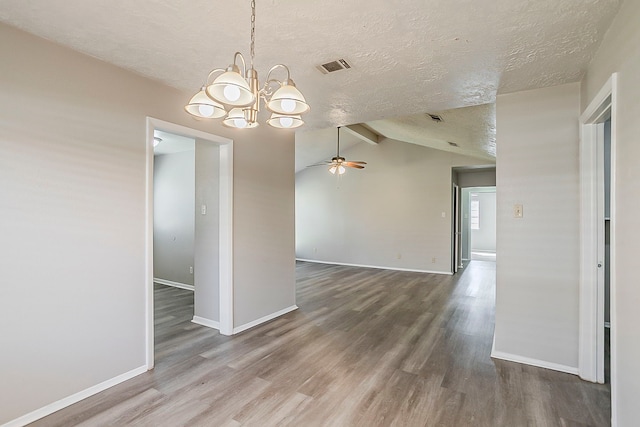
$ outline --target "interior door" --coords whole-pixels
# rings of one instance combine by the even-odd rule
[[[597,161],[596,170],[597,194],[596,208],[597,238],[597,326],[596,334],[597,348],[596,374],[598,383],[604,383],[605,347],[605,312],[604,308],[605,296],[605,187],[604,142],[604,124],[600,123],[597,127],[597,150],[596,157]]]
[[[460,254],[461,248],[460,242],[461,234],[460,225],[461,227],[460,218],[460,213],[461,209],[460,200],[460,189],[458,185],[454,183],[453,194],[453,204],[454,220],[453,245],[454,249],[453,264],[452,272],[457,273],[460,263]]]

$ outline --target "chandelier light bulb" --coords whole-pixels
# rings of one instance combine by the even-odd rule
[[[246,119],[242,118],[236,118],[235,120],[234,118],[234,123],[235,127],[239,128],[243,128],[247,127],[247,123]]]
[[[293,100],[289,99],[285,99],[281,101],[281,107],[284,112],[290,113],[294,111],[296,106],[296,102]]]
[[[279,119],[280,121],[281,126],[284,128],[290,128],[293,124],[293,119],[290,117],[283,117]]]
[[[241,93],[239,88],[235,86],[231,85],[226,85],[223,92],[227,100],[232,102],[237,101],[240,97]]]
[[[214,113],[214,106],[210,105],[203,104],[198,106],[198,110],[201,116],[204,117],[212,117]]]
[[[338,167],[338,171],[339,175],[341,175],[345,173],[346,171],[346,169],[341,165],[339,166]]]

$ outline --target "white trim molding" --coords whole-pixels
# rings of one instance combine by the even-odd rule
[[[453,275],[453,273],[448,271],[436,271],[404,268],[379,266],[358,264],[337,262],[331,261],[311,260],[313,259],[296,258],[296,261],[300,261],[314,263],[333,265],[338,265],[355,267],[368,268],[381,269],[385,270],[398,271],[414,272],[423,273],[438,274],[447,275]]]
[[[541,360],[498,351],[492,351],[491,358],[524,364],[533,366],[576,375],[578,374],[578,368],[574,367]]]
[[[146,372],[148,367],[145,365],[122,374],[91,387],[47,405],[2,425],[2,427],[20,427],[24,426],[74,404],[89,397]]]
[[[220,329],[220,323],[217,321],[215,321],[198,316],[193,315],[192,323],[199,324],[199,325],[211,328],[218,330]]]
[[[244,331],[274,319],[281,316],[298,309],[298,305],[294,305],[278,311],[245,324],[233,329],[233,335]]]
[[[195,289],[194,285],[186,284],[158,278],[153,278],[153,282],[162,285],[169,286],[173,287],[187,290],[194,291]]]

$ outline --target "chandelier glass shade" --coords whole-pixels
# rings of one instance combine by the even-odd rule
[[[310,108],[301,92],[297,88],[291,78],[289,68],[283,64],[277,64],[270,69],[264,83],[260,85],[257,71],[253,68],[255,37],[255,0],[251,0],[251,62],[248,69],[244,57],[239,51],[235,53],[233,63],[225,69],[215,69],[210,72],[204,85],[199,92],[194,95],[185,107],[186,112],[199,119],[223,118],[223,125],[235,128],[251,128],[259,126],[258,115],[262,101],[272,114],[266,123],[277,128],[295,128],[304,124],[301,115],[308,112]],[[281,69],[286,71],[286,79],[281,81],[272,77],[273,72]]]
[[[210,98],[205,92],[206,88],[203,86],[199,92],[193,96],[185,108],[188,113],[196,117],[205,119],[212,118],[220,118],[226,115],[226,112],[224,106]]]

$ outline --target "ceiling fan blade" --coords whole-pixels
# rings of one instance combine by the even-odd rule
[[[357,164],[352,163],[354,162],[346,162],[342,164],[342,165],[347,167],[360,169],[364,169],[364,166]]]
[[[358,164],[362,164],[366,165],[367,163],[368,162],[360,161],[350,161],[348,162]]]
[[[312,164],[305,167],[308,167],[325,166],[333,164],[331,163],[333,162],[325,161],[327,162],[323,162]]]

